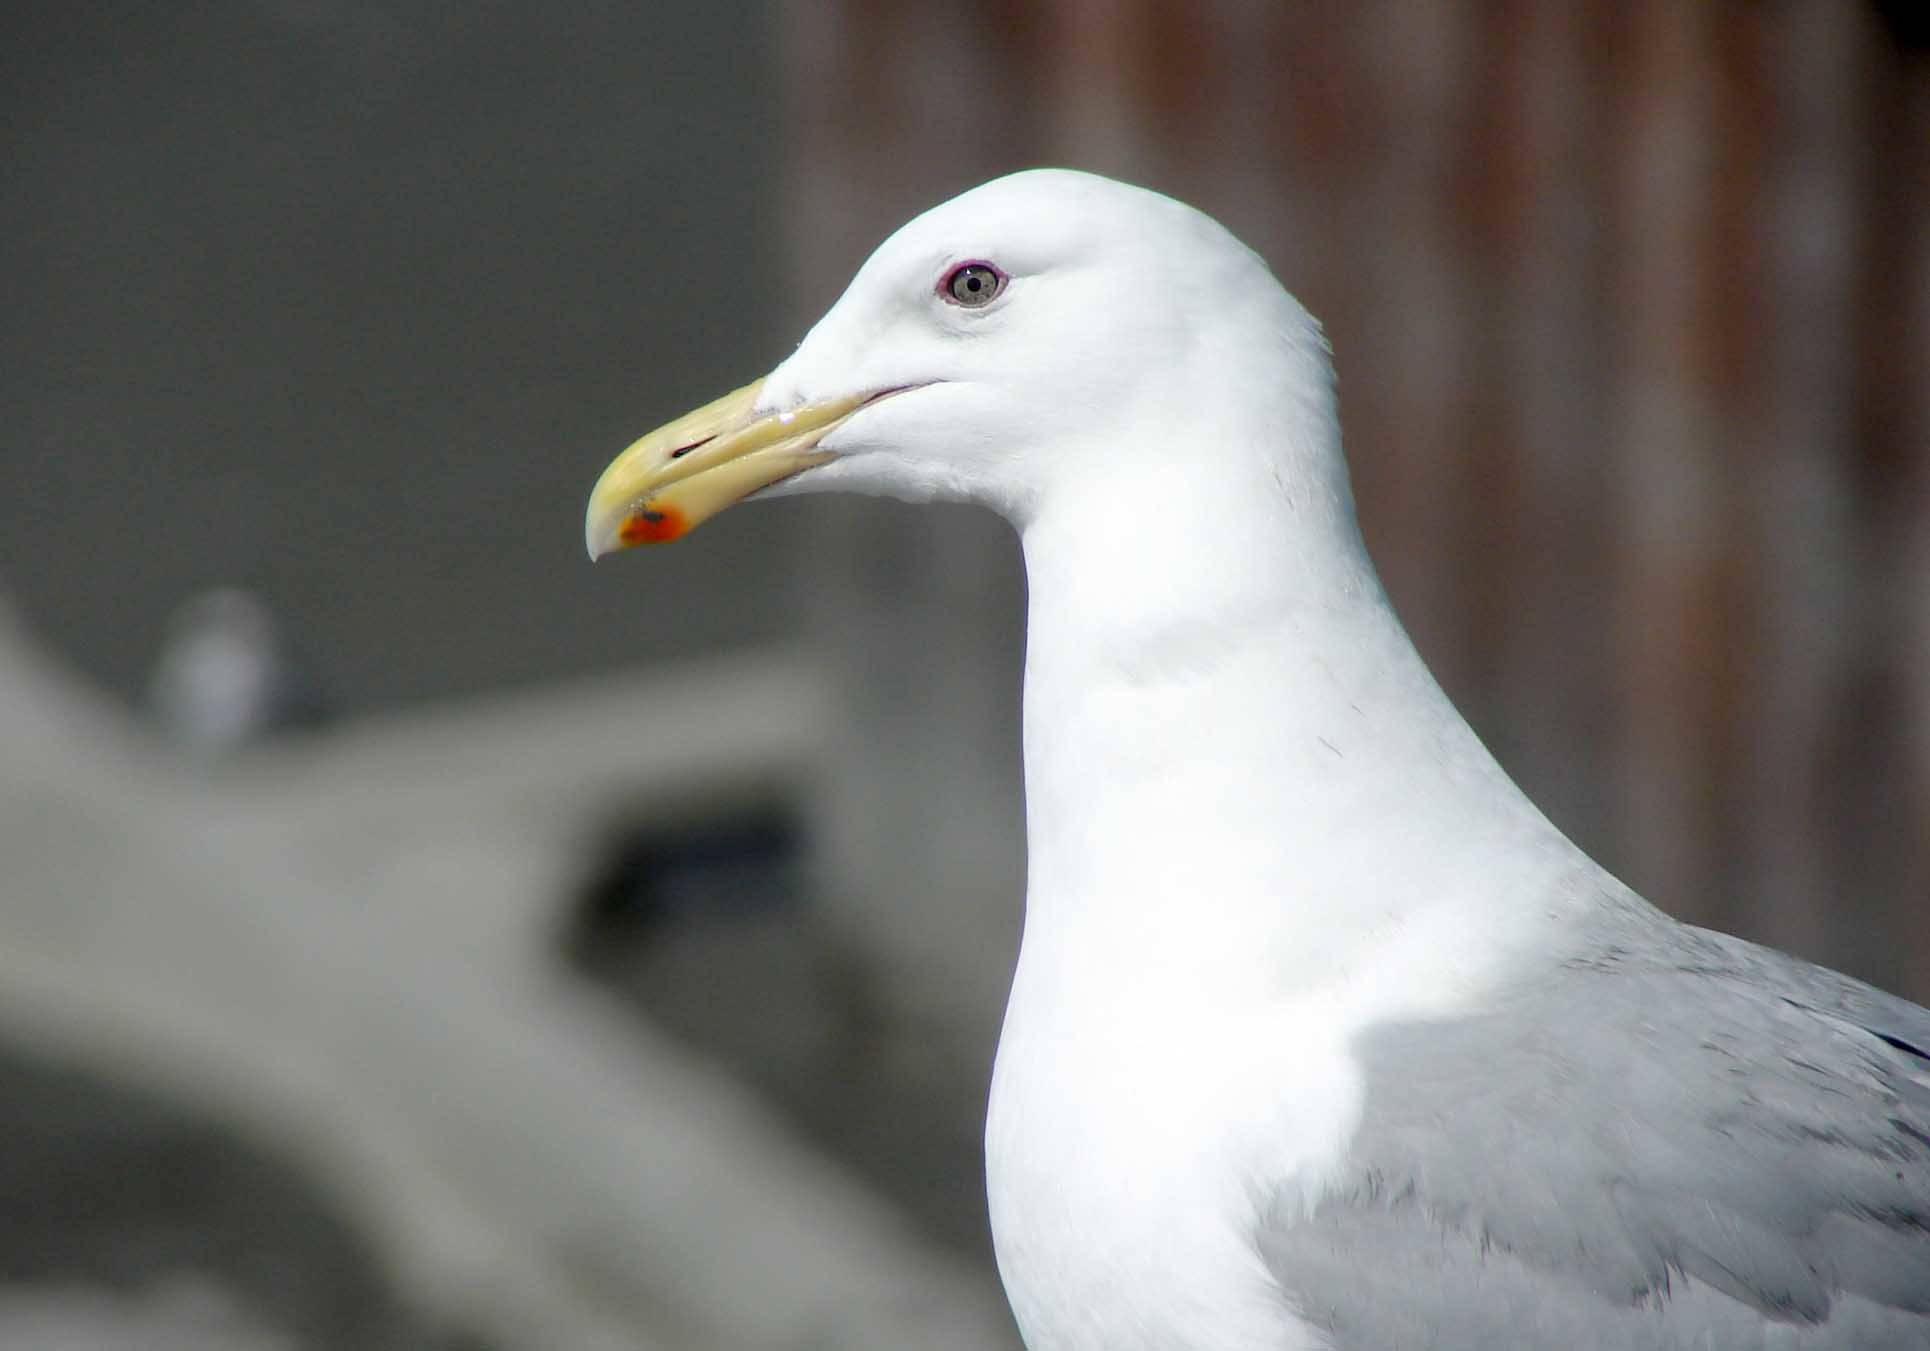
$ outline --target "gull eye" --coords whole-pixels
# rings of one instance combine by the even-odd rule
[[[953,270],[943,284],[943,294],[954,303],[970,308],[984,307],[1002,292],[1007,279],[1004,273],[986,263],[968,263]]]

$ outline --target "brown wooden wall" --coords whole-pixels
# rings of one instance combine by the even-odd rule
[[[780,10],[789,115],[785,160],[800,332],[882,234],[911,213],[992,174],[1041,162],[1096,169],[1173,192],[1220,217],[1258,249],[1327,326],[1338,356],[1344,423],[1365,529],[1397,604],[1450,693],[1556,822],[1666,909],[1798,950],[1924,997],[1930,994],[1930,52],[1910,8],[1810,0],[1770,3],[1567,2],[1271,4],[1255,0],[978,0],[961,4],[841,0]],[[1010,689],[1011,644],[987,649],[987,675]],[[980,730],[1009,732],[1008,708]]]

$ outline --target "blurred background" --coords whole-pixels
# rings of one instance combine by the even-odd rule
[[[1328,325],[1362,518],[1391,593],[1448,692],[1557,824],[1662,906],[1930,999],[1930,26],[1906,1],[1289,5],[1240,0],[577,4],[212,0],[163,6],[15,0],[0,23],[0,222],[7,296],[0,323],[0,1348],[792,1348],[1016,1345],[989,1263],[978,1134],[1023,887],[1017,720],[1024,582],[1010,531],[976,512],[820,497],[734,511],[675,548],[587,566],[579,521],[595,473],[633,435],[771,367],[902,219],[991,175],[1043,162],[1095,169],[1174,193],[1226,221]]]

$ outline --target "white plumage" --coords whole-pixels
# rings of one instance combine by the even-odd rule
[[[1930,1345],[1929,1014],[1837,976],[1668,921],[1587,860],[1521,795],[1442,695],[1387,604],[1354,522],[1327,352],[1317,326],[1252,253],[1207,217],[1161,196],[1086,175],[1039,170],[989,183],[915,219],[884,243],[794,355],[751,390],[718,447],[781,414],[815,428],[764,495],[843,490],[980,502],[1007,516],[1023,538],[1030,599],[1024,719],[1029,884],[1024,939],[997,1062],[987,1134],[988,1181],[1000,1271],[1032,1351],[1277,1351],[1305,1346]],[[648,482],[608,473],[591,511],[591,546],[690,491],[677,432],[626,454],[652,460]],[[1603,1070],[1633,1054],[1646,1071],[1638,1122]],[[990,302],[950,290],[967,265],[1001,278]],[[1487,1149],[1519,1149],[1523,1170],[1483,1185]],[[1704,1063],[1719,1028],[1727,1060]]]

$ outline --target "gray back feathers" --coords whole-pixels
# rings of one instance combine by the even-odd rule
[[[1930,1012],[1851,980],[1736,939],[1675,924],[1638,902],[1617,900],[1570,958],[1522,980],[1479,1017],[1378,1027],[1358,1044],[1368,1091],[1348,1187],[1303,1219],[1280,1218],[1262,1237],[1266,1259],[1297,1309],[1332,1334],[1336,1348],[1636,1347],[1930,1348]]]

